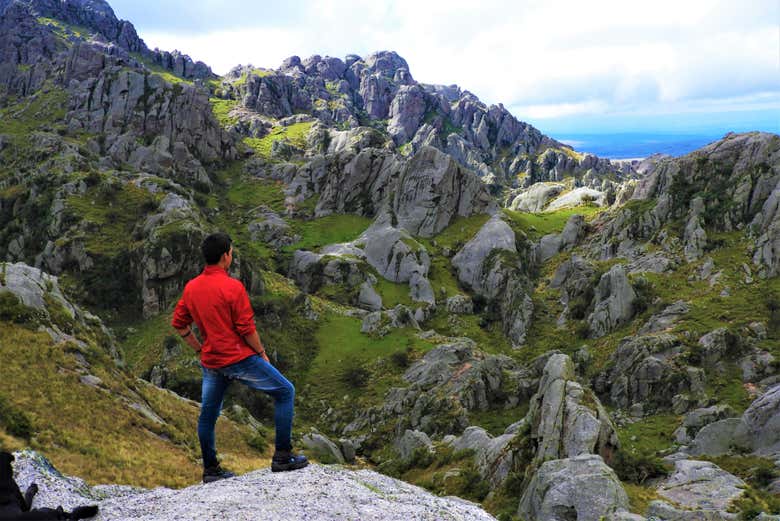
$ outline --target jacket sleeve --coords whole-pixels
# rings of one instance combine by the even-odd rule
[[[254,313],[252,308],[246,291],[243,285],[239,281],[237,288],[232,304],[231,310],[233,322],[237,332],[243,337],[253,333],[256,329],[254,318]]]
[[[193,320],[184,300],[184,296],[181,297],[175,308],[171,322],[171,326],[177,329],[183,329],[189,326],[193,321]]]

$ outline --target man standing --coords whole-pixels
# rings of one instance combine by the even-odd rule
[[[203,375],[201,407],[198,428],[204,466],[203,481],[207,483],[235,475],[221,468],[216,456],[215,426],[222,407],[224,393],[232,380],[267,393],[275,400],[275,453],[272,460],[272,472],[301,469],[309,464],[305,456],[292,454],[291,437],[295,391],[293,386],[269,361],[255,327],[253,311],[243,284],[228,275],[227,270],[232,262],[233,250],[230,237],[223,233],[215,233],[205,238],[200,249],[207,265],[201,274],[188,282],[176,307],[171,324],[181,336],[200,356]],[[189,327],[194,320],[203,339],[201,344]]]

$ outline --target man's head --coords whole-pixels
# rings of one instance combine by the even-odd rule
[[[232,242],[230,237],[226,234],[221,232],[209,235],[202,242],[201,249],[205,262],[210,265],[224,264],[225,268],[229,267],[232,260]]]

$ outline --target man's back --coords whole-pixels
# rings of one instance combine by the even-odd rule
[[[256,353],[244,340],[244,336],[255,332],[254,315],[247,294],[241,282],[230,277],[224,269],[218,266],[208,265],[202,273],[190,281],[185,287],[182,298],[177,305],[172,323],[174,327],[180,328],[187,327],[193,320],[197,325],[203,338],[201,362],[205,367],[214,368],[222,367],[238,362]]]

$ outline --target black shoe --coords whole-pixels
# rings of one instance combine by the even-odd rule
[[[203,478],[203,483],[209,483],[220,480],[235,477],[235,474],[222,468],[218,465],[204,469]]]
[[[83,506],[75,508],[69,515],[66,519],[73,520],[87,519],[96,516],[98,512],[98,507],[93,505],[91,506]]]
[[[272,466],[271,468],[272,472],[280,472],[296,470],[306,467],[309,463],[306,457],[302,455],[297,455],[289,451],[277,451],[274,455],[272,461]]]

